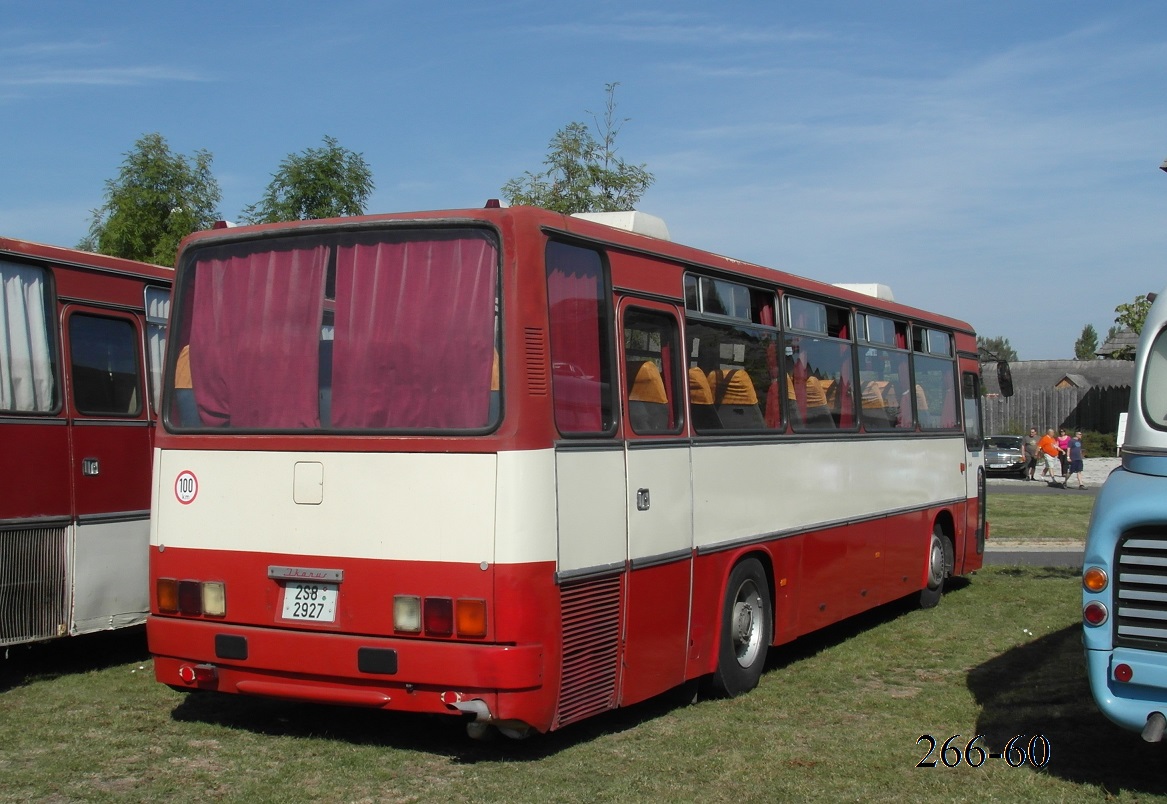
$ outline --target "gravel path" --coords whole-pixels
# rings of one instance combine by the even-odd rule
[[[1082,477],[1083,483],[1089,487],[1096,489],[1102,485],[1112,470],[1121,464],[1121,459],[1117,457],[1107,457],[1103,458],[1084,458]],[[989,477],[987,482],[991,486],[996,486],[1021,484],[1026,482],[1014,477]],[[1040,478],[1040,466],[1035,474],[1035,478]],[[1074,481],[1070,480],[1070,488],[1074,488]]]

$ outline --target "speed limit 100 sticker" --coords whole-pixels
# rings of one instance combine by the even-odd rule
[[[193,502],[198,492],[198,482],[196,477],[191,471],[183,471],[176,477],[174,488],[176,497],[181,504],[189,504]]]

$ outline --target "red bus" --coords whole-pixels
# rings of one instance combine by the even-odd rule
[[[744,263],[669,242],[662,222],[637,213],[570,217],[532,208],[488,208],[411,213],[228,229],[191,235],[180,250],[155,473],[150,559],[154,597],[146,629],[158,679],[172,687],[467,717],[473,735],[492,725],[509,735],[548,731],[699,678],[715,694],[736,695],[756,686],[768,648],[880,604],[912,594],[934,606],[947,577],[981,567],[985,533],[979,374],[974,331],[966,324],[873,296]]]
[[[169,268],[0,237],[0,438],[5,456],[0,471],[0,647],[144,623],[148,607],[148,522],[154,423],[173,271]]]

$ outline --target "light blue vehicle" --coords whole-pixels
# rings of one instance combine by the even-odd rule
[[[1160,742],[1167,726],[1167,290],[1152,305],[1141,333],[1122,453],[1122,465],[1111,474],[1101,490],[1093,508],[1084,555],[1083,588],[1084,645],[1091,691],[1102,712],[1119,726],[1140,732],[1147,742]]]

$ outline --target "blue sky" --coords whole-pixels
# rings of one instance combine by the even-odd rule
[[[605,83],[619,82],[620,151],[657,176],[639,208],[665,218],[675,241],[831,282],[883,282],[902,302],[968,320],[983,336],[1007,336],[1022,360],[1067,358],[1087,322],[1105,336],[1118,304],[1167,285],[1167,175],[1157,169],[1167,156],[1167,3],[1120,2],[692,2],[688,0],[562,3],[531,0],[431,3],[397,2],[71,2],[0,2],[0,235],[65,245],[76,245],[126,153],[144,133],[160,132],[175,152],[211,151],[228,219],[259,197],[282,158],[333,137],[368,160],[377,181],[369,212],[479,206],[511,178],[539,168],[555,130],[603,109]]]

